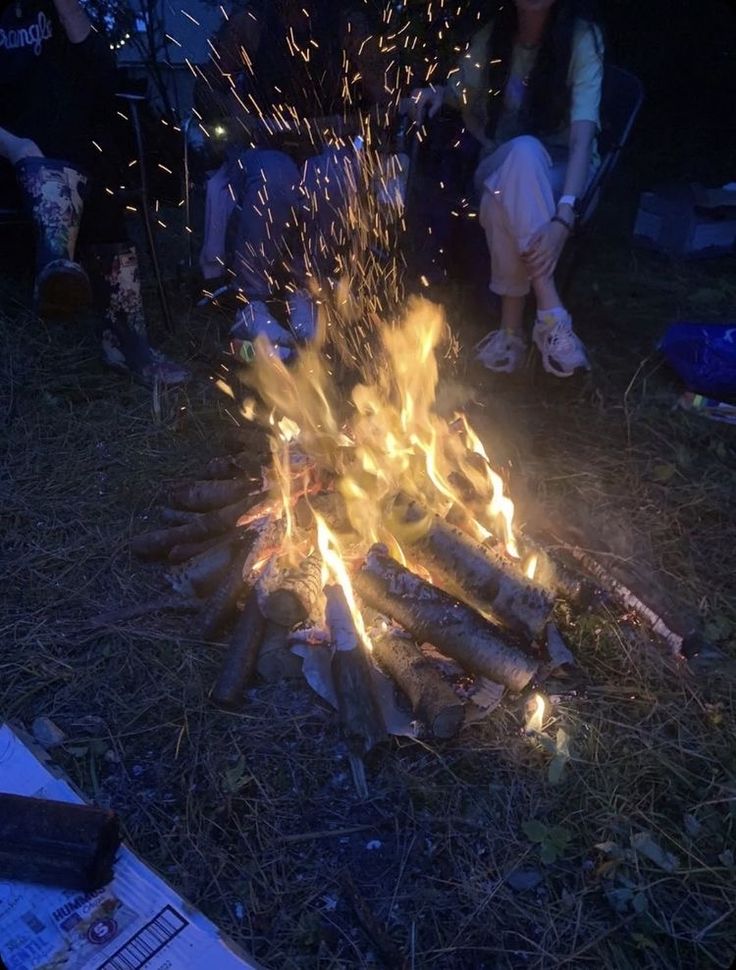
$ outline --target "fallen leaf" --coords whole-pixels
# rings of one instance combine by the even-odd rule
[[[543,874],[537,869],[528,868],[513,870],[506,878],[506,882],[515,892],[522,892],[531,890],[537,887],[543,880]]]
[[[677,857],[661,848],[649,832],[641,832],[631,837],[631,846],[637,853],[643,856],[660,868],[668,872],[673,872],[679,867],[679,861]]]

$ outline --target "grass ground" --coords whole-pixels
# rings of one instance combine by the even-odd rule
[[[454,375],[500,461],[512,461],[524,514],[524,497],[603,536],[619,558],[641,562],[682,608],[697,614],[727,657],[718,667],[691,671],[670,659],[627,618],[612,612],[560,618],[581,667],[575,675],[549,686],[553,704],[543,730],[550,740],[562,729],[570,738],[570,757],[559,784],[549,781],[550,754],[523,733],[524,704],[511,699],[488,721],[443,744],[394,740],[369,758],[367,802],[355,794],[335,716],[300,682],[256,686],[242,715],[220,713],[207,702],[223,651],[199,641],[193,614],[161,608],[126,614],[119,610],[168,598],[160,569],[132,561],[127,538],[148,527],[169,484],[197,473],[208,458],[229,449],[240,432],[206,383],[159,398],[102,372],[82,328],[46,328],[31,317],[17,281],[5,280],[0,318],[3,536],[0,660],[0,716],[27,728],[38,715],[53,718],[68,738],[54,755],[89,798],[119,811],[129,842],[177,888],[269,968],[325,970],[372,967],[460,970],[583,968],[670,970],[729,966],[736,950],[736,760],[734,666],[736,662],[736,556],[733,526],[736,431],[672,409],[677,392],[652,351],[667,320],[689,315],[717,319],[733,312],[735,290],[721,263],[667,264],[632,249],[612,216],[576,280],[575,318],[599,365],[598,395],[591,402],[536,381],[509,390],[468,369]],[[213,344],[214,330],[180,300],[174,351],[199,354]],[[450,306],[466,344],[483,325],[461,312]]]

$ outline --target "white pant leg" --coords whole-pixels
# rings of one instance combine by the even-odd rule
[[[208,173],[206,188],[203,243],[199,259],[199,265],[205,280],[219,277],[224,273],[226,249],[226,235],[228,223],[235,204],[229,187],[230,175],[229,165],[225,162],[216,171]]]
[[[476,185],[483,185],[479,216],[485,232],[491,259],[491,290],[499,295],[524,296],[530,291],[530,281],[527,268],[520,254],[527,249],[530,238],[555,214],[555,188],[559,193],[560,187],[552,182],[560,183],[565,163],[555,167],[550,155],[539,139],[524,135],[511,140],[481,162],[476,175]]]

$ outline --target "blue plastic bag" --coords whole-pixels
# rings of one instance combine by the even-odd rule
[[[670,325],[658,346],[671,366],[690,389],[704,395],[720,398],[736,397],[736,322],[721,324],[711,324],[691,322],[678,322]]]

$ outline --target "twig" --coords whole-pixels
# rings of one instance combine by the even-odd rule
[[[202,601],[196,598],[183,598],[179,596],[165,596],[147,602],[104,613],[89,619],[83,624],[83,628],[90,630],[95,630],[105,626],[113,625],[119,622],[137,618],[144,615],[170,610],[179,611],[198,611],[202,605]]]

